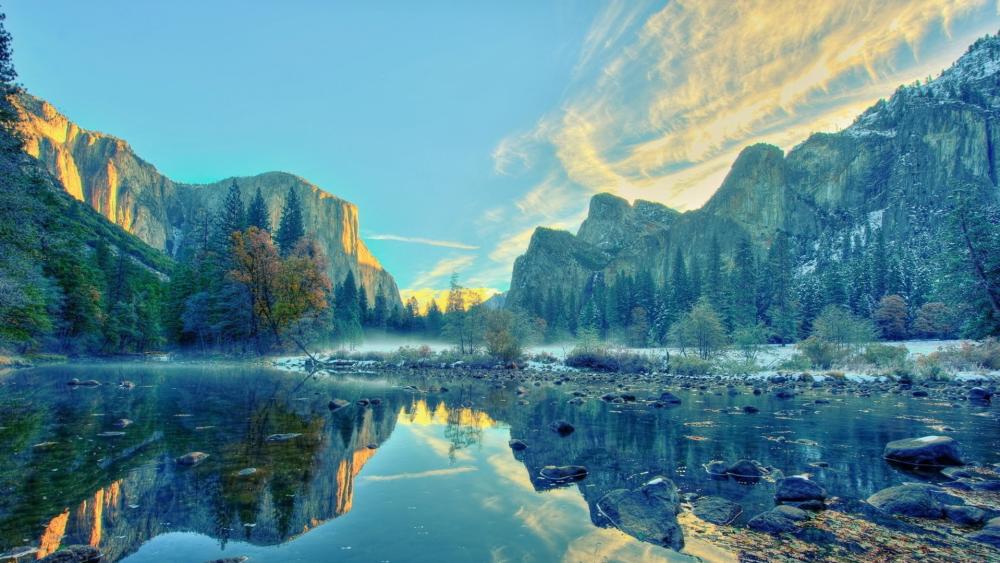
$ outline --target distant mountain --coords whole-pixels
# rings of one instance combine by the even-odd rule
[[[106,134],[85,130],[70,121],[47,102],[27,94],[21,94],[14,100],[23,117],[21,126],[27,152],[40,160],[74,198],[89,205],[102,215],[150,245],[173,256],[177,255],[202,214],[216,209],[232,180],[227,178],[212,184],[199,185],[174,182],[135,154],[127,142]],[[236,178],[247,204],[259,188],[265,200],[273,225],[277,226],[282,207],[290,189],[295,190],[302,204],[305,229],[316,237],[330,261],[330,277],[336,283],[341,282],[350,269],[368,294],[370,304],[378,294],[384,296],[390,305],[401,305],[396,282],[371,253],[359,236],[358,207],[326,192],[298,176],[281,172],[269,172],[250,177]]]
[[[750,239],[759,262],[763,260],[778,235],[788,236],[795,274],[806,274],[828,266],[848,289],[844,305],[851,297],[850,291],[866,291],[878,301],[871,288],[853,288],[873,265],[857,261],[877,243],[886,249],[885,269],[895,276],[887,290],[902,294],[915,306],[941,293],[946,282],[938,268],[946,258],[946,231],[952,218],[953,196],[958,188],[981,204],[995,205],[1000,199],[997,174],[1000,160],[1000,38],[993,36],[979,40],[956,62],[932,82],[903,87],[865,111],[851,126],[837,133],[817,133],[785,154],[778,147],[761,144],[744,148],[716,193],[702,208],[682,213],[653,202],[637,200],[633,203],[607,193],[592,197],[589,213],[576,235],[544,228],[536,229],[526,253],[515,262],[506,306],[528,309],[544,316],[553,298],[568,303],[570,322],[594,295],[595,285],[610,285],[618,276],[650,276],[658,291],[669,293],[677,255],[688,269],[703,272],[716,247],[724,264],[731,266],[741,240]],[[870,310],[875,304],[853,302],[852,307]],[[826,296],[828,303],[841,298]]]

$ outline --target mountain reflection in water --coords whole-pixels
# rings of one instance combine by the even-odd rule
[[[600,525],[594,503],[613,488],[634,487],[658,473],[671,477],[682,491],[724,496],[744,506],[744,519],[772,506],[773,483],[750,485],[708,479],[701,466],[710,459],[753,458],[789,473],[812,472],[835,495],[863,497],[883,487],[912,478],[883,463],[855,463],[862,456],[877,460],[884,442],[948,424],[974,460],[999,462],[995,416],[969,416],[944,405],[901,403],[892,398],[838,397],[820,409],[764,396],[687,393],[681,406],[666,410],[591,400],[580,406],[568,404],[566,390],[545,386],[530,388],[525,405],[512,386],[477,380],[448,381],[412,378],[345,376],[315,378],[256,367],[90,365],[51,367],[12,372],[0,377],[0,441],[8,450],[0,462],[0,552],[24,544],[38,547],[38,559],[67,544],[97,545],[110,561],[197,561],[248,554],[256,561],[373,560],[593,560],[603,558],[685,559],[685,555],[640,542]],[[591,473],[581,482],[550,490],[536,479],[540,468],[554,464],[584,464]],[[715,558],[727,557],[689,537],[686,553]],[[195,467],[179,466],[173,459],[194,450],[210,456]],[[547,428],[558,418],[571,422],[577,430],[565,439]],[[73,389],[64,384],[72,377],[104,381],[101,387]],[[727,413],[726,408],[750,403],[762,408],[754,417]],[[515,454],[506,445],[511,436],[524,440],[530,447]],[[326,405],[334,397],[353,404],[331,412]],[[286,441],[268,441],[274,434],[300,434]],[[134,390],[118,389],[119,380],[134,381]],[[134,421],[121,429],[114,424],[123,418]],[[378,399],[365,407],[354,403],[360,399]],[[829,468],[809,466],[822,459]]]

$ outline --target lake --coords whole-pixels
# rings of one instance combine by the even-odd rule
[[[893,394],[855,395],[820,386],[791,399],[752,394],[749,385],[673,388],[682,405],[654,409],[641,400],[661,389],[634,387],[639,402],[614,403],[597,399],[614,385],[592,385],[583,404],[570,403],[580,384],[512,379],[511,375],[457,379],[443,372],[307,376],[263,367],[184,364],[92,364],[15,370],[0,377],[0,552],[26,545],[40,549],[25,561],[70,544],[98,545],[110,562],[201,561],[245,555],[254,561],[553,561],[729,559],[734,555],[692,536],[681,553],[638,541],[606,525],[595,505],[609,490],[637,487],[658,474],[672,479],[682,493],[722,496],[743,506],[741,522],[773,506],[774,482],[745,483],[710,479],[703,465],[712,460],[754,459],[788,474],[809,473],[834,496],[864,498],[884,487],[921,478],[884,462],[880,455],[888,440],[946,432],[960,442],[967,458],[985,463],[1000,462],[997,406],[978,409]],[[555,488],[538,477],[543,465],[586,465],[587,479]],[[195,450],[209,454],[200,464],[183,467],[174,459]],[[576,430],[564,438],[548,427],[554,420],[568,420]],[[67,386],[71,378],[103,382],[97,387]],[[529,448],[515,453],[507,444],[512,437],[525,441]],[[327,405],[336,397],[351,403],[333,412]],[[747,404],[760,412],[744,414]]]

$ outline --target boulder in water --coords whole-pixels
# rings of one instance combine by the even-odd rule
[[[699,498],[694,502],[692,512],[699,518],[704,521],[719,525],[725,525],[730,523],[736,519],[742,512],[742,507],[736,503],[720,497],[709,496]]]
[[[744,459],[738,461],[727,469],[727,474],[737,479],[750,480],[757,480],[767,474],[767,470],[758,462],[754,460],[748,460]]]
[[[925,437],[905,439],[889,442],[885,447],[883,456],[887,460],[908,465],[919,466],[943,466],[964,465],[958,450],[958,444],[954,439],[946,436],[925,436]]]
[[[561,436],[567,436],[573,433],[575,429],[573,425],[568,422],[563,420],[559,420],[550,424],[550,428]]]
[[[524,441],[517,439],[511,439],[509,442],[509,446],[512,450],[517,451],[521,451],[526,450],[528,446]]]
[[[1000,517],[994,517],[988,521],[984,527],[980,531],[970,534],[966,537],[972,540],[991,545],[1000,548]]]
[[[747,526],[751,529],[757,531],[772,534],[777,534],[796,531],[797,527],[793,520],[777,510],[770,510],[756,516],[747,522]]]
[[[175,459],[175,461],[178,465],[191,466],[197,465],[209,457],[209,454],[199,451],[195,451],[183,455]]]
[[[804,477],[798,476],[793,476],[778,481],[776,489],[775,498],[776,502],[800,502],[812,500],[816,500],[823,501],[826,497],[826,491],[818,484]]]
[[[641,540],[678,550],[684,546],[683,533],[677,521],[677,515],[680,510],[680,501],[675,485],[668,479],[661,476],[653,479],[636,490],[621,489],[613,490],[598,501],[597,505],[601,513],[613,524],[624,532]]]
[[[564,483],[581,480],[587,477],[588,471],[585,467],[576,465],[558,466],[553,466],[544,466],[540,471],[539,475],[543,479],[557,483]]]
[[[993,393],[989,390],[981,387],[972,387],[967,394],[967,400],[974,403],[985,404],[990,404]]]
[[[328,403],[328,409],[331,411],[336,411],[346,407],[350,405],[349,401],[343,399],[335,398]]]
[[[928,518],[940,518],[943,513],[943,505],[931,494],[934,487],[925,484],[911,483],[887,488],[877,492],[867,499],[868,503],[889,514]]]

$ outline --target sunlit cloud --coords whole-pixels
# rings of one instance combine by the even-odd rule
[[[414,287],[434,287],[447,278],[467,267],[474,262],[476,257],[473,255],[461,255],[442,259],[428,270],[418,273],[411,285]]]
[[[459,242],[430,239],[418,237],[410,237],[391,234],[375,234],[365,237],[370,240],[391,241],[420,244],[425,245],[439,247],[469,250],[476,250],[480,247]]]
[[[769,143],[788,151],[815,132],[840,130],[850,125],[863,110],[901,85],[938,74],[959,56],[974,39],[1000,27],[1000,3],[995,0],[841,0],[815,3],[801,0],[683,0],[671,2],[619,1],[608,3],[591,24],[563,100],[528,130],[515,131],[498,142],[492,156],[495,170],[509,182],[523,179],[523,191],[504,208],[488,209],[476,223],[481,237],[496,241],[471,275],[485,286],[508,278],[515,258],[525,251],[536,226],[575,230],[584,217],[590,196],[600,192],[663,203],[681,211],[700,208],[717,191],[740,152],[750,144]]]

